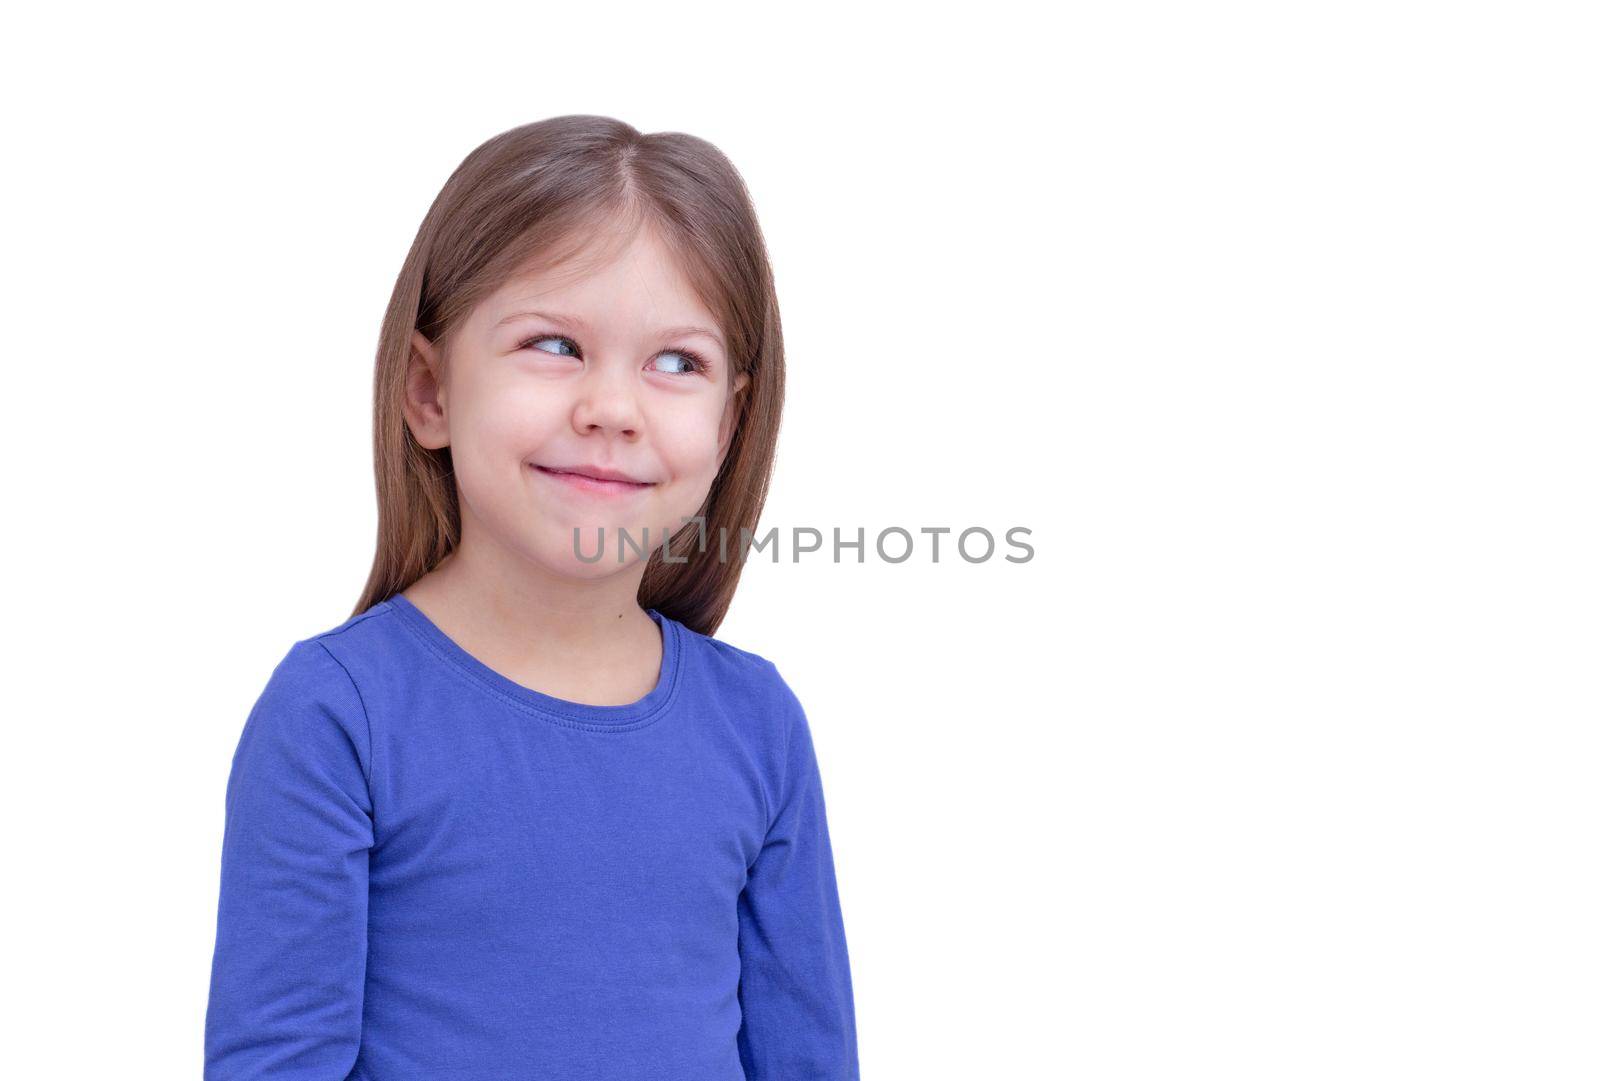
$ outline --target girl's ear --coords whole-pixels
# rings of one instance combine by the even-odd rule
[[[445,397],[439,351],[419,330],[414,329],[405,382],[404,414],[417,443],[428,449],[439,449],[449,445]]]

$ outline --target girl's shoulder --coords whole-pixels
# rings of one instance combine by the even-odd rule
[[[726,676],[759,685],[781,684],[783,680],[774,662],[764,655],[752,650],[737,646],[723,639],[702,634],[668,618],[693,653],[697,654],[701,661]]]
[[[353,776],[370,779],[372,746],[371,729],[366,703],[347,666],[327,647],[325,637],[332,629],[295,640],[277,660],[247,713],[234,756],[235,776],[275,776],[304,778],[316,775],[323,762],[349,762]]]
[[[381,665],[386,657],[397,662],[395,644],[404,637],[390,602],[383,601],[332,626],[327,625],[291,642],[276,662],[267,685],[266,695],[297,695],[302,698],[339,698],[344,705],[359,703],[361,675]]]
[[[692,652],[698,654],[700,665],[725,686],[736,686],[744,690],[770,711],[792,723],[805,724],[803,708],[797,695],[775,661],[760,652],[734,645],[722,639],[703,635],[679,624],[682,635],[691,642]]]
[[[732,667],[758,670],[771,663],[763,656],[753,651],[736,646],[723,639],[702,634],[669,617],[663,617],[665,622],[673,624],[679,633],[697,649]]]

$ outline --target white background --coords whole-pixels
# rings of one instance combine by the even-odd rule
[[[199,1077],[228,763],[249,707],[289,644],[346,618],[371,561],[370,383],[379,319],[420,218],[451,169],[484,138],[537,118],[584,111],[705,137],[729,154],[751,186],[773,256],[786,327],[791,391],[766,526],[1032,529],[1031,563],[912,560],[751,565],[720,637],[776,660],[808,708],[821,759],[856,988],[863,1076],[876,1081],[994,1078],[1594,1078],[1600,1070],[1600,866],[1597,862],[1597,274],[1596,35],[1576,4],[1305,4],[881,7],[437,5],[81,6],[15,21],[7,34],[4,292],[10,439],[4,783],[10,1008],[5,1073],[17,1077]]]

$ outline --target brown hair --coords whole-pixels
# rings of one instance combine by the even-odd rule
[[[747,372],[728,453],[700,512],[704,522],[684,524],[669,541],[675,562],[662,562],[660,544],[651,548],[638,601],[707,636],[714,633],[730,605],[743,565],[740,529],[754,531],[766,498],[774,458],[784,390],[784,358],[779,310],[765,244],[744,182],[724,153],[702,139],[675,131],[644,134],[620,120],[594,115],[570,115],[541,120],[500,133],[473,150],[452,173],[426,214],[398,277],[381,328],[375,368],[373,432],[379,527],[373,565],[353,616],[401,591],[435,567],[459,542],[460,518],[449,448],[425,449],[413,438],[402,409],[414,329],[440,345],[445,359],[451,331],[486,297],[515,275],[566,263],[599,234],[626,236],[647,225],[658,230],[727,337],[732,379]],[[720,558],[718,537],[728,536],[728,559]]]

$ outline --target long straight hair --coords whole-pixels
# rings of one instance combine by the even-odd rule
[[[403,404],[414,329],[439,344],[446,365],[452,333],[478,303],[515,275],[562,265],[603,234],[628,235],[645,224],[656,228],[727,337],[733,378],[748,373],[726,458],[699,513],[702,522],[684,524],[667,543],[673,560],[664,562],[659,544],[651,549],[637,600],[701,634],[712,635],[725,616],[743,568],[743,537],[754,532],[768,493],[784,396],[784,356],[780,315],[766,247],[745,183],[724,153],[702,139],[674,131],[645,134],[614,118],[569,114],[504,131],[473,150],[451,174],[425,216],[398,277],[381,327],[374,378],[373,440],[378,519],[375,559],[353,616],[400,592],[438,565],[460,542],[460,513],[449,448],[427,449],[415,440],[404,418]],[[728,537],[728,558],[721,558],[721,537]]]

